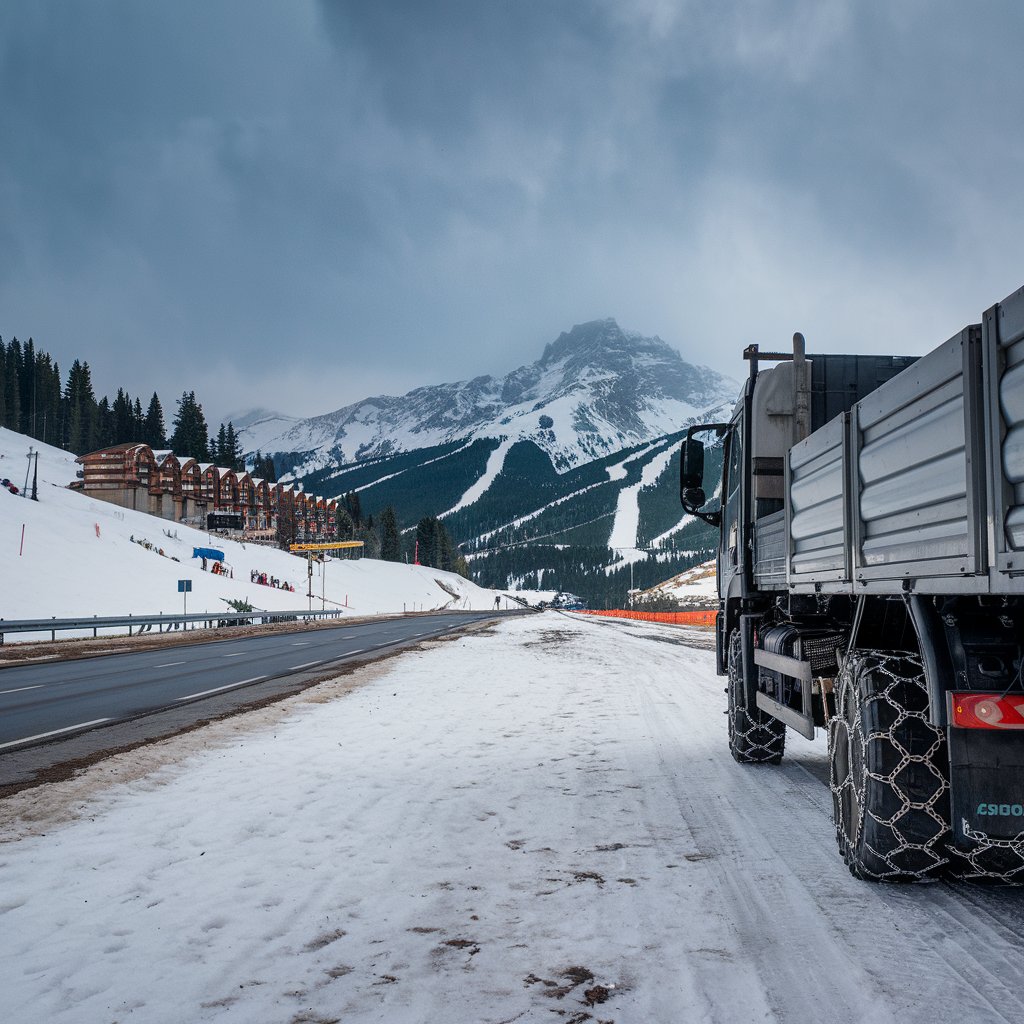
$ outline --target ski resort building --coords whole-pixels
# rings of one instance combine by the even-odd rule
[[[177,456],[171,451],[155,450],[142,443],[123,443],[76,458],[82,466],[79,479],[69,485],[91,497],[176,522],[206,526],[208,513],[235,516],[245,536],[254,540],[310,542],[337,538],[337,501],[306,494],[292,485],[273,483],[241,472]]]

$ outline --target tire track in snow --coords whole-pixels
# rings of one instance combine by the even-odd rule
[[[1010,1022],[1024,1019],[1024,942],[1018,927],[1019,894],[944,883],[933,886],[899,887],[860,882],[847,875],[835,849],[829,795],[817,772],[799,761],[823,760],[825,747],[788,735],[791,750],[782,766],[739,766],[728,757],[724,725],[706,751],[695,748],[691,717],[666,715],[666,705],[679,705],[677,693],[643,694],[645,720],[657,745],[663,780],[672,791],[679,811],[714,876],[708,912],[721,914],[723,905],[742,948],[741,961],[755,965],[756,983],[779,1020],[823,1019],[934,1023],[937,1019]],[[701,679],[701,686],[686,689],[686,702],[703,707],[705,721],[713,721],[724,704],[716,687]],[[707,997],[721,999],[722,970],[696,960]],[[898,961],[891,961],[887,938],[902,946]],[[936,1017],[936,1004],[951,1007],[950,1017]],[[734,1012],[754,1016],[755,1006],[739,1005]],[[922,1004],[924,991],[933,996]]]

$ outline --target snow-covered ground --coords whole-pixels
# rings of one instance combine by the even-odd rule
[[[550,614],[506,621],[492,631],[435,644],[262,710],[108,760],[73,779],[7,799],[0,826],[0,991],[9,1024],[108,1022],[405,1022],[674,1024],[678,1022],[898,1022],[902,1024],[983,1024],[1024,1019],[1022,895],[953,886],[880,887],[852,879],[836,854],[824,770],[825,746],[792,736],[782,767],[739,766],[726,753],[721,680],[713,674],[713,654],[681,646],[677,629]]]
[[[0,427],[0,478],[8,477],[21,489],[28,463],[26,457],[30,445],[41,452],[37,503],[0,488],[0,619],[170,613],[181,610],[183,603],[176,584],[180,578],[193,581],[187,610],[224,612],[230,599],[248,601],[256,610],[308,608],[306,559],[275,548],[231,541],[179,524],[118,507],[66,489],[78,469],[73,456]],[[445,608],[492,608],[496,594],[456,575],[434,569],[368,559],[314,563],[312,607],[342,608],[345,614],[359,615]],[[196,547],[211,547],[223,551],[234,578],[204,572],[193,552]],[[295,593],[251,582],[252,571],[286,582],[295,587]]]
[[[669,598],[674,599],[686,604],[698,604],[710,607],[717,605],[718,602],[715,559],[693,567],[642,592],[638,597],[640,601]]]

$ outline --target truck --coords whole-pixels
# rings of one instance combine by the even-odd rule
[[[743,351],[750,369],[730,421],[694,424],[682,440],[680,494],[684,511],[718,528],[716,667],[725,680],[728,747],[735,761],[751,766],[779,764],[789,728],[809,738],[826,730],[834,826],[840,853],[855,877],[876,881],[919,881],[941,876],[1024,885],[1024,287],[922,357],[806,354],[803,336],[794,334],[792,352]],[[704,488],[705,453],[711,444],[722,445],[720,495],[709,500]]]

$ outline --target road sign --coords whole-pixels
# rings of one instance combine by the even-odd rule
[[[178,592],[183,593],[187,593],[192,591],[192,579],[180,579],[178,582]]]

